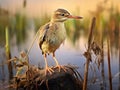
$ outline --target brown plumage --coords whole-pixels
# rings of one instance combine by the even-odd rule
[[[51,74],[53,72],[55,72],[50,68],[48,68],[48,66],[46,58],[47,54],[50,54],[51,52],[53,59],[54,59],[56,63],[56,67],[58,67],[60,71],[60,68],[62,68],[58,63],[57,59],[55,57],[55,52],[60,46],[64,41],[66,37],[66,31],[64,25],[64,21],[65,21],[69,18],[80,19],[83,17],[75,16],[71,16],[69,12],[67,10],[61,9],[57,9],[53,14],[53,15],[50,22],[46,24],[40,28],[39,39],[39,46],[42,51],[43,56],[44,54],[45,65],[46,63],[45,71],[45,75],[47,71]]]

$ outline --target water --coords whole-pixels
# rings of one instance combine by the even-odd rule
[[[84,35],[83,32],[78,33],[80,34],[79,38],[76,39],[74,43],[72,41],[68,36],[65,41],[56,52],[56,56],[58,60],[61,65],[65,65],[69,64],[78,66],[79,68],[78,70],[82,77],[84,76],[84,67],[86,60],[86,59],[83,54],[87,49],[87,36]],[[103,79],[102,80],[101,68],[99,69],[97,68],[95,63],[93,62],[91,62],[90,66],[94,66],[95,68],[95,72],[89,68],[88,86],[88,90],[96,90],[97,87],[97,90],[102,90],[102,86],[103,86],[104,89],[109,90],[109,86],[108,69],[107,52],[107,47],[106,40],[104,40],[104,66],[105,82],[104,80],[105,84],[103,85],[102,85]],[[19,43],[18,44],[17,40],[15,33],[10,40],[11,44],[10,43],[12,57],[16,57],[15,56],[19,57],[20,52],[28,50],[29,47],[35,35],[34,26],[35,25],[31,24],[32,26],[28,28],[30,29],[26,31],[25,38],[22,39],[24,39],[23,42]],[[112,76],[113,86],[114,90],[118,90],[119,86],[119,78],[120,73],[119,68],[119,58],[118,49],[115,48],[117,47],[111,46],[111,52],[112,50],[111,57],[111,68]],[[40,49],[39,48],[37,41],[38,40],[36,40],[29,54],[30,64],[38,66],[39,63],[41,67],[44,67],[44,60]],[[1,82],[0,86],[2,87],[2,85],[7,84],[9,79],[9,75],[6,63],[5,65],[0,66],[0,82]],[[5,49],[3,45],[0,48],[0,63],[4,62],[6,60],[5,55]],[[47,58],[49,65],[50,66],[55,65],[55,63],[51,56],[49,55]],[[92,83],[93,79],[95,79],[96,77],[96,82],[94,83]],[[14,72],[13,70],[14,74],[15,74],[15,69]],[[33,23],[32,21],[31,23]],[[116,43],[115,41],[114,43]]]

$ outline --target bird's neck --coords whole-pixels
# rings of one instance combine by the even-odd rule
[[[53,16],[51,18],[51,22],[63,22],[67,20],[67,18],[57,18]]]
[[[64,22],[62,21],[60,21],[56,19],[51,19],[50,24],[52,25],[53,24],[57,24],[55,25],[62,26],[60,25],[64,26]]]

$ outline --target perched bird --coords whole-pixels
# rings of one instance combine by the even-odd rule
[[[61,66],[60,66],[55,56],[55,52],[60,46],[64,41],[66,37],[66,31],[64,25],[64,21],[65,21],[70,18],[79,19],[83,18],[79,16],[72,16],[67,10],[63,9],[57,9],[53,14],[49,23],[46,24],[40,28],[39,37],[39,46],[42,51],[43,57],[44,55],[45,65],[46,65],[45,68],[45,73],[46,75],[47,71],[51,74],[53,72],[55,72],[50,68],[48,67],[47,58],[46,60],[47,54],[49,55],[51,53],[54,60],[56,64],[55,68],[56,67],[59,68],[59,72],[61,67],[62,68],[65,69]]]

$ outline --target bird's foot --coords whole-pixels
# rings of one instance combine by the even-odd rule
[[[47,67],[45,69],[45,76],[46,76],[48,72],[50,75],[55,71],[52,69],[53,68]]]
[[[64,72],[67,72],[67,68],[64,66],[60,65],[56,65],[55,68],[58,68],[59,71],[59,73],[62,68]]]

